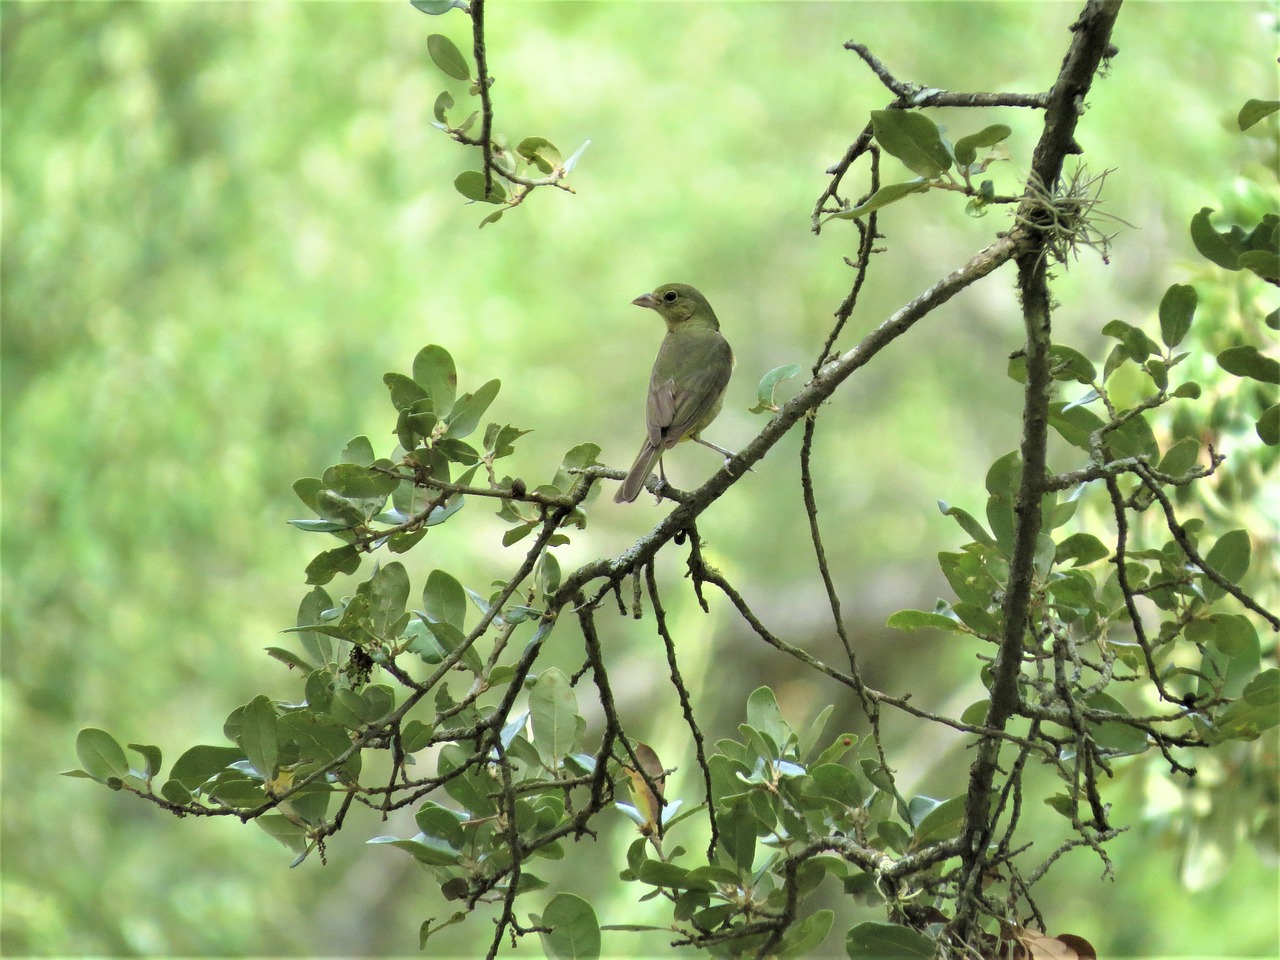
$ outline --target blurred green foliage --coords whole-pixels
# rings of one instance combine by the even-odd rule
[[[623,466],[640,434],[640,399],[659,330],[626,302],[667,279],[694,282],[715,302],[740,363],[716,437],[731,447],[759,424],[746,412],[763,371],[812,356],[847,283],[852,231],[835,222],[815,240],[807,219],[827,167],[886,94],[841,43],[861,39],[902,77],[954,89],[1039,89],[1050,81],[1073,4],[501,4],[490,10],[490,53],[500,125],[567,144],[594,141],[574,174],[575,197],[548,190],[483,233],[451,183],[475,162],[429,124],[442,79],[427,57],[426,34],[443,29],[466,49],[466,19],[428,20],[405,4],[107,4],[6,2],[2,12],[3,272],[3,935],[4,954],[313,954],[405,952],[424,913],[418,871],[357,835],[334,840],[327,868],[310,861],[293,873],[273,840],[230,822],[184,823],[55,773],[73,765],[74,730],[88,724],[132,735],[163,728],[166,750],[219,739],[225,712],[286,672],[260,652],[293,620],[312,541],[282,523],[300,513],[289,484],[321,468],[350,437],[384,427],[383,371],[403,368],[424,342],[445,343],[468,379],[502,378],[501,416],[524,429],[519,469],[545,472],[574,443],[600,442],[602,461]],[[1017,437],[1017,386],[1002,374],[1022,337],[1010,290],[996,278],[956,300],[914,349],[909,341],[834,400],[817,440],[825,523],[846,535],[829,550],[872,682],[945,706],[973,700],[946,639],[886,634],[879,626],[893,609],[929,604],[946,587],[930,558],[958,535],[934,499],[978,509],[985,466]],[[1089,158],[1111,166],[1106,208],[1138,228],[1117,237],[1108,269],[1087,258],[1057,286],[1060,329],[1098,330],[1107,316],[1150,317],[1164,287],[1207,273],[1186,229],[1190,215],[1208,205],[1222,222],[1257,222],[1277,150],[1266,122],[1240,137],[1234,116],[1246,98],[1273,95],[1274,21],[1263,4],[1150,4],[1123,10],[1112,74],[1095,88],[1082,137]],[[1158,825],[1172,800],[1139,768],[1128,769],[1116,794],[1154,817],[1115,847],[1119,882],[1097,897],[1096,861],[1069,858],[1050,878],[1055,911],[1107,952],[1274,955],[1276,880],[1251,846],[1215,845],[1231,869],[1186,868],[1205,832],[1176,844]],[[802,526],[800,501],[762,493],[794,483],[794,445],[785,445],[703,522],[720,566],[767,599],[762,609],[819,653],[832,647],[804,542],[769,535]],[[855,334],[964,258],[988,225],[967,219],[955,198],[930,194],[881,212],[890,258],[864,294]],[[711,721],[732,730],[740,702],[766,672],[790,716],[815,715],[833,691],[808,677],[786,675],[716,607],[707,619],[688,601],[668,614],[707,639],[683,664]],[[659,716],[673,706],[645,628],[620,625],[606,649],[635,679],[623,709]],[[894,731],[905,778],[922,788],[955,776],[967,757],[904,726]],[[489,537],[442,528],[435,549],[480,584],[503,554],[497,520]],[[592,537],[569,548],[571,560],[619,549],[657,514],[598,505]],[[998,191],[1011,190],[1027,160],[1035,118],[997,110],[979,123],[1007,123],[1012,163],[992,168]],[[668,464],[676,484],[691,485],[716,463],[684,450]],[[650,738],[665,759],[686,748],[670,724]],[[626,823],[599,844],[621,850],[634,836]],[[472,957],[475,932],[461,929],[451,949]],[[1193,882],[1194,898],[1168,879],[1176,868]],[[1245,294],[1228,293],[1220,308],[1239,311]],[[412,833],[409,817],[384,832]]]

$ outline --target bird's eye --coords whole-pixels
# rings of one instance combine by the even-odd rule
[[[667,291],[662,298],[665,302],[670,303],[675,302],[679,295],[674,291]]]

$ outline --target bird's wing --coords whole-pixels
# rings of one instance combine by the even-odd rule
[[[676,384],[674,379],[669,378],[660,380],[655,377],[651,379],[646,408],[646,424],[648,441],[655,447],[661,449],[671,445],[665,443],[664,432],[671,425],[676,405]]]
[[[691,433],[720,399],[729,381],[734,363],[733,353],[727,341],[717,333],[713,336],[680,343],[679,366],[689,371],[678,378],[653,379],[651,386],[647,414],[648,435],[651,441],[667,449]],[[654,372],[659,375],[664,358],[660,357]]]

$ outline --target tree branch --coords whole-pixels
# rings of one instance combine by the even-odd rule
[[[1027,379],[1024,394],[1022,457],[1022,475],[1015,505],[1015,540],[1003,610],[1003,632],[996,661],[985,726],[1002,731],[1019,705],[1018,684],[1034,569],[1034,556],[1041,523],[1041,499],[1045,489],[1048,410],[1050,391],[1050,302],[1046,274],[1046,236],[1034,229],[1029,243],[1017,254],[1018,282],[1026,334]],[[1104,55],[1109,52],[1111,31],[1120,8],[1120,0],[1090,0],[1072,28],[1075,34],[1047,103],[1044,130],[1033,155],[1030,179],[1051,188],[1058,182],[1066,154],[1080,152],[1073,137],[1086,97]],[[985,852],[994,824],[988,821],[992,786],[1002,741],[995,737],[982,737],[971,767],[961,848],[962,865],[954,927],[959,939],[966,940],[977,925],[979,881],[986,867]],[[1029,190],[1018,213],[1031,225],[1046,217]]]

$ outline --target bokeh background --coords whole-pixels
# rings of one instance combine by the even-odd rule
[[[452,351],[465,387],[502,378],[490,417],[532,430],[506,469],[541,482],[575,443],[599,442],[604,462],[625,467],[640,442],[643,393],[660,326],[628,301],[665,280],[693,282],[710,297],[738,354],[738,372],[714,438],[728,447],[745,443],[764,422],[748,413],[759,376],[777,364],[811,362],[851,278],[852,225],[810,233],[809,214],[829,166],[887,94],[842,42],[865,41],[900,78],[950,89],[1042,90],[1054,77],[1078,3],[493,3],[487,20],[499,133],[547,136],[566,153],[592,140],[572,179],[576,196],[544,189],[492,227],[451,186],[475,158],[429,125],[437,92],[466,93],[429,63],[426,35],[442,31],[469,48],[466,17],[427,18],[404,3],[25,3],[3,3],[3,859],[0,949],[7,955],[413,955],[419,921],[447,912],[429,878],[400,853],[362,843],[378,833],[412,834],[411,821],[353,820],[319,860],[288,870],[291,855],[255,827],[228,820],[179,821],[139,801],[57,773],[75,766],[74,734],[88,724],[164,748],[169,761],[193,742],[219,743],[225,714],[260,691],[290,699],[295,679],[261,652],[292,622],[316,539],[283,523],[305,513],[289,484],[323,469],[355,434],[389,451],[394,420],[380,379],[432,341]],[[1003,373],[1021,331],[1007,268],[956,299],[848,383],[825,410],[817,444],[818,490],[834,572],[871,682],[953,712],[973,701],[972,652],[930,635],[888,634],[884,617],[946,592],[933,555],[962,541],[934,500],[981,510],[985,466],[1017,443],[1019,390]],[[1088,350],[1109,317],[1148,322],[1166,285],[1207,275],[1185,232],[1199,207],[1257,203],[1256,180],[1273,188],[1274,142],[1233,129],[1244,99],[1276,96],[1274,7],[1271,3],[1127,3],[1114,39],[1121,52],[1092,95],[1080,136],[1093,171],[1108,169],[1106,208],[1125,220],[1108,265],[1088,254],[1061,279],[1058,329]],[[1196,864],[1161,814],[1185,801],[1155,798],[1143,764],[1130,764],[1108,797],[1132,830],[1113,845],[1117,882],[1084,852],[1065,857],[1040,892],[1047,914],[1109,955],[1276,955],[1277,881],[1267,859],[1248,843],[1226,847],[1226,864]],[[835,649],[798,496],[797,437],[783,443],[702,521],[714,557],[777,631],[825,656]],[[840,694],[750,640],[721,601],[705,616],[685,593],[674,554],[662,570],[686,676],[711,737],[734,731],[745,692],[768,681],[797,725]],[[956,197],[927,195],[884,212],[885,252],[851,323],[844,346],[987,241],[1005,214],[970,220]],[[646,625],[619,618],[605,638],[622,707],[667,762],[688,757],[660,647]],[[417,582],[436,565],[479,587],[513,566],[497,520],[477,516],[439,528],[406,560]],[[613,877],[632,828],[619,816],[617,829],[575,849],[551,887],[590,895],[606,924],[659,918]],[[944,797],[963,784],[964,750],[935,731],[889,724],[905,788]],[[662,515],[648,500],[620,507],[601,497],[561,564],[619,551]],[[1027,111],[934,113],[957,136],[1000,121],[1014,129],[996,187],[1015,190],[1041,120]],[[431,956],[472,957],[491,932],[480,917],[432,941]],[[719,464],[698,447],[668,457],[673,481],[691,487]],[[623,957],[665,952],[665,940],[611,934],[607,949]],[[552,657],[576,666],[574,631],[561,628]],[[674,790],[696,803],[697,785],[677,775]]]

